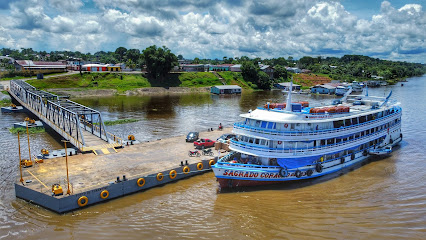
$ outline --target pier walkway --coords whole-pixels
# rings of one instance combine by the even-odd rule
[[[106,131],[100,112],[54,94],[39,90],[24,81],[18,80],[12,80],[10,83],[9,93],[14,99],[45,123],[82,152],[92,152],[96,154],[106,154],[116,152],[115,147],[122,147],[123,143],[122,139]]]

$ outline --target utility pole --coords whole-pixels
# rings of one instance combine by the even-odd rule
[[[19,131],[17,132],[18,136],[18,144],[19,160],[20,176],[20,182],[23,183],[24,179],[23,181],[22,170],[21,157],[20,142]]]
[[[64,142],[65,148],[66,163],[67,177],[67,193],[69,196],[71,192],[70,191],[69,175],[68,166],[68,160],[67,155],[68,157],[67,149],[67,145],[66,143],[70,141],[64,140],[61,141]]]

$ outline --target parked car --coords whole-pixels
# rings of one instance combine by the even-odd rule
[[[236,135],[234,134],[224,134],[220,136],[217,140],[219,142],[224,142],[230,139],[236,139]]]
[[[194,142],[194,146],[197,148],[200,148],[205,147],[205,148],[209,147],[213,147],[215,143],[215,141],[208,139],[200,139]]]
[[[186,138],[186,142],[192,142],[196,141],[199,137],[199,132],[189,132]]]

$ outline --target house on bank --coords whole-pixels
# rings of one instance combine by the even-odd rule
[[[215,86],[211,87],[211,93],[216,94],[241,94],[242,89],[240,86],[236,85],[217,85],[219,86]]]

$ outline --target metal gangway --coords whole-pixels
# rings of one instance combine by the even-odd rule
[[[24,81],[18,80],[11,80],[9,92],[11,96],[23,106],[72,144],[83,152],[93,151],[96,154],[106,154],[114,152],[116,147],[122,147],[123,143],[122,139],[106,131],[100,112],[90,108],[54,94],[39,90]]]

